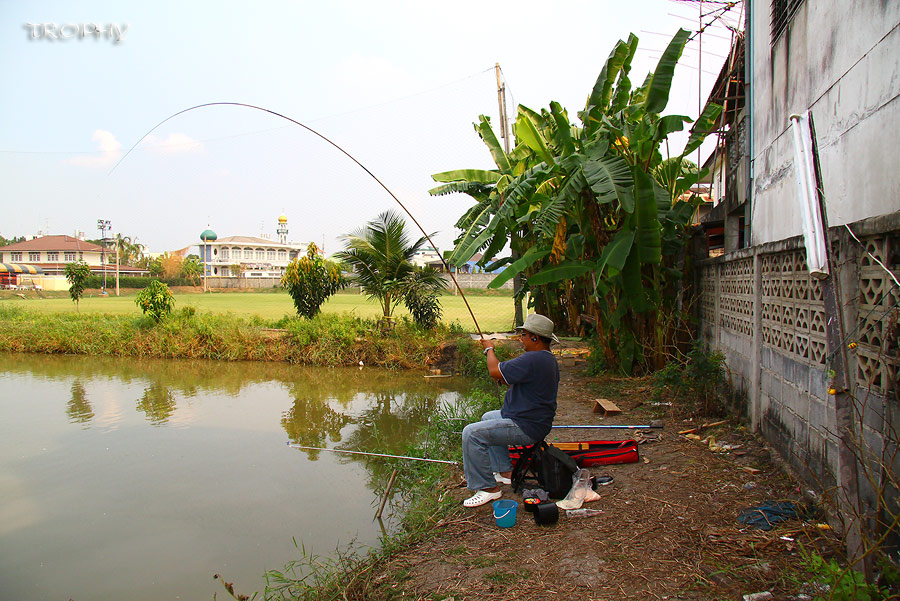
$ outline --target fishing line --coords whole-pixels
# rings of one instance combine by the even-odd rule
[[[143,135],[108,172],[110,176],[116,169],[145,138],[162,125],[172,119],[187,112],[197,109],[213,106],[230,106],[243,107],[258,110],[286,120],[299,126],[323,140],[338,150],[355,163],[377,182],[397,203],[419,229],[425,238],[436,251],[437,247],[428,234],[414,216],[391,190],[363,164],[343,148],[322,134],[308,126],[294,119],[272,110],[250,104],[234,102],[212,102],[193,106],[177,112],[161,121]],[[439,253],[439,258],[459,293],[474,323],[479,335],[483,340],[484,336],[464,293],[446,260]]]
[[[358,451],[330,448],[326,448],[307,446],[289,443],[285,443],[288,447],[307,450],[325,451],[329,452],[379,457],[402,459],[444,464],[459,465],[459,462],[447,460],[431,459],[419,457],[377,453]]]

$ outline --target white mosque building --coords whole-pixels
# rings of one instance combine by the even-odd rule
[[[208,229],[201,234],[200,255],[206,266],[206,277],[278,278],[284,273],[289,262],[298,256],[306,253],[308,243],[288,242],[287,216],[283,215],[278,217],[277,241],[266,237],[244,236],[231,236],[219,239],[213,231]]]

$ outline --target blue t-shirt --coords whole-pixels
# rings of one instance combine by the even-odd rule
[[[509,386],[501,412],[501,417],[513,420],[525,434],[537,441],[542,439],[550,432],[557,407],[557,395],[559,379],[559,370],[556,358],[551,352],[542,350],[527,352],[509,361],[501,362],[498,367],[504,379]]]

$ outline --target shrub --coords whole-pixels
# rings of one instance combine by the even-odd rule
[[[404,298],[404,304],[412,316],[416,324],[425,329],[434,329],[440,320],[442,315],[442,310],[437,293],[428,291],[416,290],[409,290]]]
[[[325,260],[314,243],[310,243],[305,257],[297,258],[291,261],[281,279],[281,283],[291,296],[298,314],[309,319],[315,316],[319,311],[322,304],[337,291],[346,285],[346,280],[337,264]]]
[[[174,307],[174,297],[167,285],[158,281],[154,281],[149,285],[140,291],[135,298],[135,303],[140,307],[144,314],[149,316],[154,319],[157,323],[171,312]]]

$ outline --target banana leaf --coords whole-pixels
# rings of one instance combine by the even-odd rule
[[[482,257],[479,261],[480,265],[485,266],[490,261],[506,246],[508,235],[506,226],[502,222],[499,223],[496,231],[492,234],[493,238],[488,246],[484,251]]]
[[[651,78],[647,91],[647,95],[644,107],[647,113],[661,113],[667,105],[675,68],[690,34],[686,29],[679,29],[663,53]]]
[[[706,107],[691,129],[691,133],[688,141],[681,155],[686,156],[698,148],[702,143],[709,133],[715,129],[716,122],[722,110],[722,106],[710,103]]]
[[[485,200],[490,195],[490,188],[481,183],[461,182],[453,182],[433,188],[428,191],[429,195],[434,196],[440,196],[455,193],[462,193],[470,196],[479,201]]]
[[[562,149],[563,156],[574,153],[575,147],[570,126],[565,111],[558,102],[552,101],[550,105],[550,113],[556,126],[556,133],[555,140]]]
[[[597,265],[593,262],[575,261],[566,261],[555,266],[543,269],[537,273],[528,277],[528,282],[529,286],[538,286],[578,277],[596,269]]]
[[[625,212],[630,213],[634,211],[634,181],[631,168],[625,160],[620,157],[609,155],[603,158],[588,161],[584,163],[583,172],[588,184],[597,195],[597,203],[605,204],[616,200]]]
[[[668,115],[660,118],[659,122],[657,123],[656,130],[653,137],[655,141],[662,141],[670,134],[684,129],[684,123],[691,122],[689,117],[681,115]]]
[[[647,263],[656,264],[661,263],[661,246],[660,223],[658,217],[656,197],[654,190],[654,182],[650,176],[641,169],[637,168],[634,171],[635,187],[635,202],[636,242],[640,255],[640,261],[643,265]]]
[[[628,43],[621,40],[617,43],[604,65],[596,81],[582,117],[582,122],[587,124],[590,118],[590,114],[595,107],[603,111],[609,106],[614,83],[625,65],[631,62],[629,58],[633,57],[637,46],[638,38],[631,33]]]
[[[433,174],[431,177],[438,182],[459,182],[489,184],[495,184],[500,179],[502,174],[497,171],[491,170],[469,169],[460,169]]]
[[[599,279],[602,275],[603,271],[607,265],[612,268],[618,271],[622,271],[625,263],[631,251],[636,233],[634,229],[627,230],[622,228],[610,243],[605,246],[597,265],[597,275]]]
[[[496,137],[491,127],[489,118],[484,115],[479,115],[479,122],[473,126],[487,146],[495,163],[502,172],[508,172],[510,168],[509,162],[506,153]]]
[[[497,289],[521,272],[549,254],[551,249],[540,249],[537,247],[532,247],[525,252],[520,258],[515,261],[488,284],[488,288]]]
[[[492,209],[489,205],[483,210],[473,222],[469,229],[459,238],[460,241],[449,258],[448,262],[454,265],[461,265],[468,261],[487,241],[500,223],[499,215],[494,215],[493,219],[490,219],[490,213]]]
[[[548,165],[555,165],[555,160],[548,148],[533,119],[520,104],[519,113],[516,123],[517,124],[516,131],[517,138],[521,140],[531,148],[538,156],[542,160]]]

